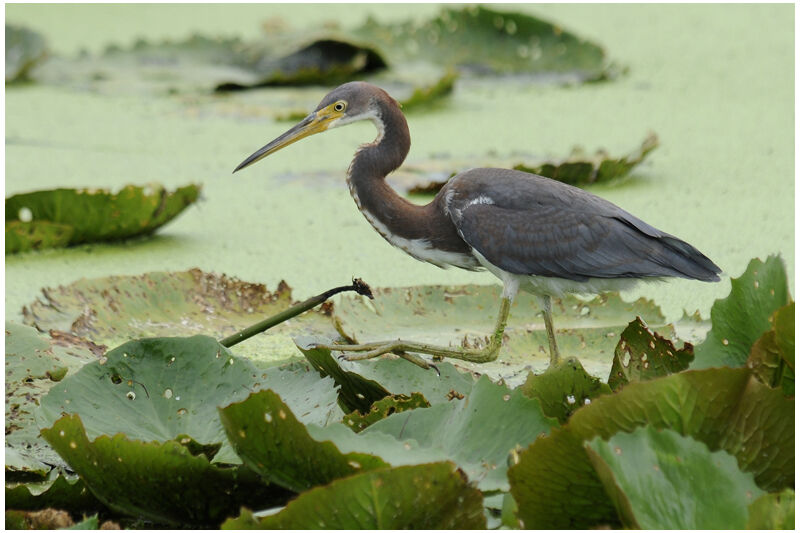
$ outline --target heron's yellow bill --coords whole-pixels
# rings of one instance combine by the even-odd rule
[[[332,105],[312,113],[306,117],[300,122],[290,129],[272,141],[255,152],[238,165],[233,172],[236,172],[255,163],[273,153],[295,142],[311,135],[325,131],[329,128],[332,122],[340,118],[341,114],[332,110]]]

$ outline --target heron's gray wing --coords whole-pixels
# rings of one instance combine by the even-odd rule
[[[689,244],[656,229],[611,203],[584,191],[549,179],[503,169],[476,169],[455,177],[448,185],[448,211],[462,238],[490,262],[504,270],[517,274],[549,276],[581,281],[591,278],[650,277],[673,276],[705,280],[717,280],[719,270],[711,261]]]

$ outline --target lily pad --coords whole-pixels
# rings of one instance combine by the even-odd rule
[[[97,360],[102,351],[81,341],[41,335],[32,328],[11,322],[6,322],[5,358],[6,408],[5,427],[6,449],[6,477],[13,477],[13,473],[45,476],[53,466],[64,464],[39,435],[39,429],[34,418],[34,412],[44,395],[67,375],[72,375],[88,362]]]
[[[363,413],[369,412],[373,403],[387,396],[401,394],[408,396],[419,391],[432,405],[462,398],[470,393],[474,384],[474,378],[469,374],[460,371],[450,363],[437,363],[438,373],[431,370],[425,370],[398,358],[386,357],[370,362],[337,361],[331,354],[330,350],[310,347],[313,339],[305,338],[298,342],[298,347],[317,370],[324,375],[332,377],[340,388],[340,397],[349,410],[357,409]]]
[[[765,262],[758,259],[753,259],[741,277],[731,279],[731,291],[728,297],[716,301],[711,310],[712,328],[703,342],[695,347],[695,360],[690,367],[697,369],[719,366],[743,366],[747,360],[753,345],[763,333],[772,328],[768,318],[780,307],[788,304],[790,300],[785,267],[781,258],[777,256],[769,256]]]
[[[219,410],[219,415],[232,445],[245,464],[267,481],[300,492],[358,472],[388,466],[379,457],[365,453],[341,453],[332,442],[318,442],[309,435],[308,431],[278,394],[269,389],[249,396],[246,400],[229,405]]]
[[[710,452],[706,444],[667,429],[659,430],[647,425],[630,433],[619,432],[606,441],[598,437],[588,443],[589,455],[617,509],[625,527],[635,529],[743,529],[747,523],[747,507],[764,492],[756,486],[752,475],[740,471],[734,457],[724,451]]]
[[[597,396],[611,392],[610,388],[598,378],[588,375],[579,361],[573,357],[563,359],[556,365],[548,368],[544,373],[537,375],[529,373],[527,380],[520,388],[524,395],[531,398],[537,398],[541,403],[543,411],[547,416],[556,418],[563,424],[575,410],[590,403]]]
[[[337,328],[345,338],[360,342],[367,342],[398,338],[440,345],[461,346],[481,345],[493,329],[499,307],[501,287],[497,286],[462,285],[458,286],[425,286],[374,290],[375,300],[343,295],[334,308],[334,319]],[[633,317],[639,316],[651,324],[664,324],[664,319],[659,310],[651,301],[640,299],[631,303],[623,302],[617,293],[608,293],[587,301],[571,296],[553,300],[553,318],[561,354],[577,357],[591,375],[605,378],[608,374],[619,334]],[[491,363],[473,364],[453,360],[454,364],[515,384],[524,380],[530,370],[542,373],[549,364],[548,342],[543,319],[532,295],[522,292],[513,304],[498,360]],[[670,331],[669,327],[661,329],[665,334]]]
[[[244,511],[240,517],[224,522],[222,529],[424,529],[482,529],[486,527],[486,520],[483,514],[482,495],[465,480],[463,474],[451,463],[444,462],[382,469],[358,474],[303,493],[277,514],[257,519],[248,511]]]
[[[24,27],[6,24],[5,29],[5,84],[28,80],[31,70],[47,56],[47,48],[44,38],[38,33]]]
[[[749,505],[749,515],[747,525],[747,529],[758,529],[762,530],[771,529],[782,529],[795,530],[795,497],[794,490],[790,489],[777,493],[765,494]]]
[[[80,414],[89,439],[123,432],[131,439],[162,442],[176,440],[208,453],[215,463],[240,463],[227,441],[215,408],[246,398],[249,393],[264,388],[271,388],[284,394],[297,413],[306,420],[325,424],[329,416],[340,420],[333,381],[307,372],[300,373],[277,369],[260,371],[247,361],[234,356],[214,339],[202,336],[188,338],[156,338],[129,342],[107,353],[104,360],[86,365],[72,377],[64,380],[43,399],[37,417],[41,427],[49,426],[64,413]]]
[[[623,332],[617,346],[608,381],[610,388],[615,390],[632,381],[642,381],[664,376],[687,369],[693,357],[693,346],[685,343],[683,348],[677,349],[671,341],[650,330],[638,316]]]
[[[416,392],[408,396],[402,394],[387,396],[373,403],[368,413],[362,415],[359,411],[354,411],[344,416],[343,422],[352,429],[356,433],[360,432],[376,422],[384,419],[394,414],[414,409],[430,407],[430,403],[426,400],[422,394]]]
[[[582,186],[597,182],[605,182],[625,177],[651,153],[659,144],[658,136],[651,132],[638,147],[623,155],[615,157],[608,154],[606,150],[600,149],[593,155],[588,155],[583,147],[575,146],[571,154],[565,158],[547,158],[540,154],[515,154],[501,157],[494,155],[477,156],[465,160],[442,157],[437,159],[412,161],[390,175],[387,180],[393,187],[411,194],[436,194],[452,176],[467,169],[483,167],[511,168],[543,176],[577,186]]]
[[[114,276],[92,279],[81,279],[69,285],[42,290],[42,298],[23,308],[24,322],[41,330],[54,329],[85,337],[97,343],[114,346],[135,338],[204,334],[224,338],[289,307],[292,303],[291,290],[284,282],[271,292],[263,285],[193,269],[185,272],[154,272],[136,276]],[[326,309],[310,311],[233,347],[233,353],[247,356],[255,363],[265,367],[298,354],[291,336],[306,334],[332,334],[333,330]]]
[[[6,223],[22,220],[23,222],[42,221],[72,227],[72,232],[68,244],[116,240],[150,234],[174,218],[198,199],[200,190],[199,185],[191,185],[179,188],[173,192],[168,192],[161,184],[142,187],[128,185],[115,194],[105,190],[81,189],[54,189],[14,195],[6,199]],[[19,250],[41,247],[44,243],[39,234],[16,223],[10,227],[17,241],[21,241],[27,233],[32,240],[16,244]],[[39,231],[54,233],[54,228]],[[53,244],[60,241],[52,239]]]
[[[753,345],[746,366],[752,369],[757,377],[764,383],[771,387],[781,387],[785,394],[794,396],[794,331],[795,306],[793,302],[776,311],[769,319],[773,328],[764,333]]]
[[[182,525],[189,523],[208,527],[218,524],[242,505],[264,507],[284,504],[292,494],[279,487],[265,485],[256,474],[245,467],[222,467],[211,464],[204,454],[192,455],[188,449],[175,441],[149,443],[128,439],[123,433],[113,436],[103,435],[93,440],[89,440],[79,415],[64,415],[51,428],[42,430],[43,435],[53,447],[81,477],[99,500],[115,511],[165,524]]]
[[[792,485],[794,466],[794,404],[779,391],[764,386],[746,369],[719,368],[700,371],[688,371],[644,382],[631,383],[615,394],[601,396],[573,414],[564,428],[538,440],[519,455],[519,463],[508,470],[512,494],[519,505],[519,515],[527,528],[584,528],[602,525],[617,525],[616,513],[583,449],[583,443],[597,436],[607,439],[619,431],[630,432],[643,425],[672,429],[701,441],[714,451],[722,449],[735,456],[741,470],[754,474],[756,482],[762,490],[775,491]]]

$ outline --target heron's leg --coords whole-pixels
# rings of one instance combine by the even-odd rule
[[[550,354],[550,367],[554,366],[558,363],[559,357],[559,353],[557,345],[552,321],[551,302],[551,297],[548,295],[542,295],[537,297],[542,308],[544,317],[545,325],[548,337]]]
[[[443,347],[430,344],[400,340],[351,345],[316,345],[320,348],[325,348],[335,351],[350,352],[354,353],[343,356],[346,360],[363,360],[373,358],[388,353],[402,354],[409,352],[456,359],[478,363],[490,362],[497,358],[503,341],[503,335],[507,322],[510,308],[517,291],[517,284],[513,283],[511,287],[506,283],[503,294],[495,328],[486,346],[480,349]],[[403,357],[420,366],[425,361],[418,358]]]

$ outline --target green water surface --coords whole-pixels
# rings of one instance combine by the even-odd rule
[[[636,146],[650,129],[659,134],[661,145],[627,182],[589,189],[658,227],[690,242],[714,260],[727,274],[721,283],[709,284],[680,280],[647,285],[624,296],[654,298],[670,319],[698,308],[706,317],[713,301],[729,292],[728,275],[739,276],[750,258],[781,252],[794,282],[794,5],[498,5],[541,16],[605,46],[611,58],[631,69],[616,81],[567,88],[538,86],[498,79],[460,82],[448,104],[439,110],[409,117],[412,145],[409,162],[444,153],[455,157],[517,150],[565,156],[574,144],[622,153]],[[359,277],[374,286],[496,282],[492,275],[440,269],[417,261],[388,245],[364,220],[347,192],[343,175],[357,145],[374,136],[371,124],[354,125],[303,141],[232,177],[231,170],[246,156],[289,127],[266,118],[227,111],[226,98],[258,99],[258,93],[229,97],[205,97],[96,94],[75,89],[27,85],[6,89],[6,194],[55,187],[112,187],[157,181],[173,187],[192,182],[203,183],[203,201],[149,239],[29,253],[5,258],[6,317],[19,321],[21,307],[34,299],[42,287],[69,283],[80,278],[196,267],[274,286],[284,278],[299,299]],[[434,15],[436,5],[77,5],[6,5],[6,21],[42,31],[55,54],[70,55],[84,49],[97,52],[112,42],[126,46],[139,37],[181,39],[196,31],[208,35],[256,37],[264,20],[278,16],[298,29],[332,19],[354,27],[370,13],[385,22]],[[286,174],[310,174],[321,171],[341,172],[341,181],[287,180]],[[325,89],[305,89],[321,96]]]

